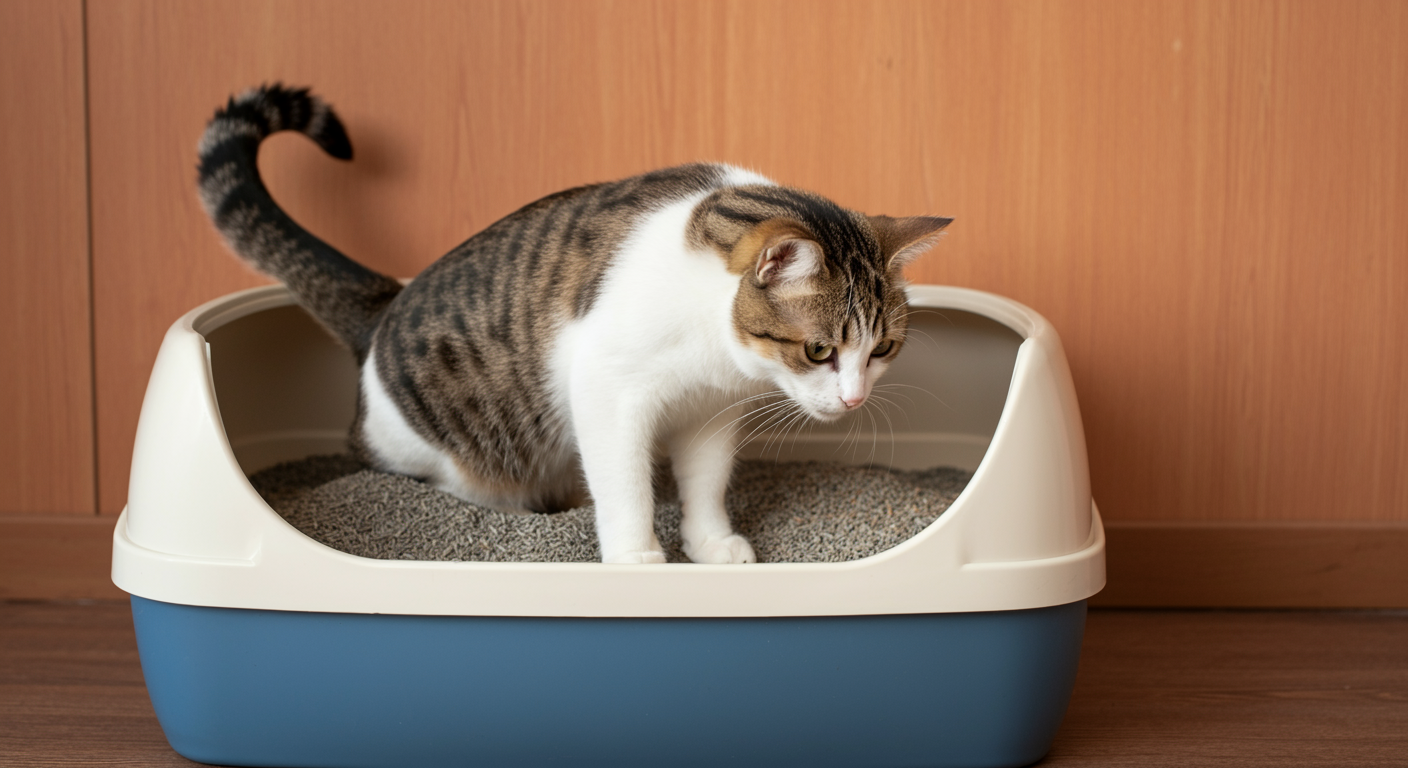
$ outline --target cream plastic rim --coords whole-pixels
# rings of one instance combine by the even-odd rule
[[[967,488],[942,516],[916,536],[883,553],[844,563],[767,563],[750,565],[438,562],[373,560],[338,552],[303,535],[272,511],[252,489],[232,452],[221,424],[202,333],[251,313],[292,303],[285,289],[275,286],[236,293],[201,306],[179,319],[167,334],[148,389],[134,454],[132,492],[114,533],[113,580],[128,593],[172,603],[221,607],[330,612],[432,615],[642,617],[727,617],[848,615],[1016,610],[1062,604],[1088,598],[1104,586],[1104,534],[1098,511],[1090,497],[1084,438],[1068,367],[1056,333],[1043,317],[1017,302],[980,291],[940,286],[910,286],[915,307],[964,310],[993,319],[1023,336],[1003,410],[989,447]]]

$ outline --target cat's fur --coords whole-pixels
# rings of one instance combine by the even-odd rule
[[[595,503],[602,558],[607,562],[664,562],[653,528],[652,466],[658,452],[668,454],[682,494],[684,550],[696,563],[754,562],[752,547],[732,530],[724,505],[741,415],[769,391],[787,395],[792,405],[770,405],[789,418],[834,419],[863,403],[874,382],[903,344],[907,326],[901,268],[931,244],[948,219],[867,217],[812,194],[779,186],[755,174],[725,165],[693,164],[551,194],[498,221],[431,265],[406,286],[355,263],[299,227],[272,201],[257,173],[258,143],[277,130],[302,131],[335,158],[351,159],[351,146],[336,115],[308,91],[268,86],[234,97],[210,122],[200,143],[199,187],[203,204],[230,247],[255,267],[285,282],[302,304],[355,354],[362,371],[358,411],[350,439],[355,452],[375,467],[417,477],[469,501],[506,509],[557,510],[581,503],[588,488]]]

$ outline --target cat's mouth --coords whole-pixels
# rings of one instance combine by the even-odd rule
[[[816,420],[827,423],[834,422],[851,411],[849,409],[843,408],[836,410],[823,410],[808,405],[805,409],[809,416]]]

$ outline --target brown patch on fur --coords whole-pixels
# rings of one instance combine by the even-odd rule
[[[776,218],[766,220],[752,228],[738,240],[727,257],[728,268],[731,273],[742,275],[751,275],[755,283],[762,284],[758,276],[761,258],[765,252],[782,242],[789,239],[806,240],[815,243],[815,236],[801,223],[789,218]]]
[[[761,355],[777,360],[796,373],[806,373],[818,365],[806,358],[803,346],[809,340],[839,341],[840,327],[828,327],[824,321],[845,317],[845,286],[833,277],[818,279],[816,293],[799,297],[778,298],[769,286],[746,278],[742,279],[734,304],[734,323],[737,338]]]

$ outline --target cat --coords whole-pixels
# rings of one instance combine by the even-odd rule
[[[757,560],[748,541],[733,531],[724,503],[743,416],[770,396],[786,398],[763,407],[769,417],[831,421],[859,407],[905,342],[908,312],[901,269],[934,244],[950,218],[867,216],[729,165],[696,163],[556,192],[512,213],[455,248],[405,285],[356,263],[301,228],[274,202],[259,177],[255,159],[262,139],[282,129],[301,132],[334,157],[350,161],[353,151],[343,125],[326,103],[304,90],[274,84],[233,96],[211,119],[199,143],[198,185],[201,202],[227,245],[253,267],[285,283],[300,304],[355,355],[360,371],[357,411],[348,441],[355,455],[374,468],[415,477],[473,503],[506,510],[556,511],[594,500],[600,556],[605,563],[663,563],[666,558],[654,532],[653,466],[661,450],[668,457],[681,494],[683,550],[695,563],[751,563]]]

